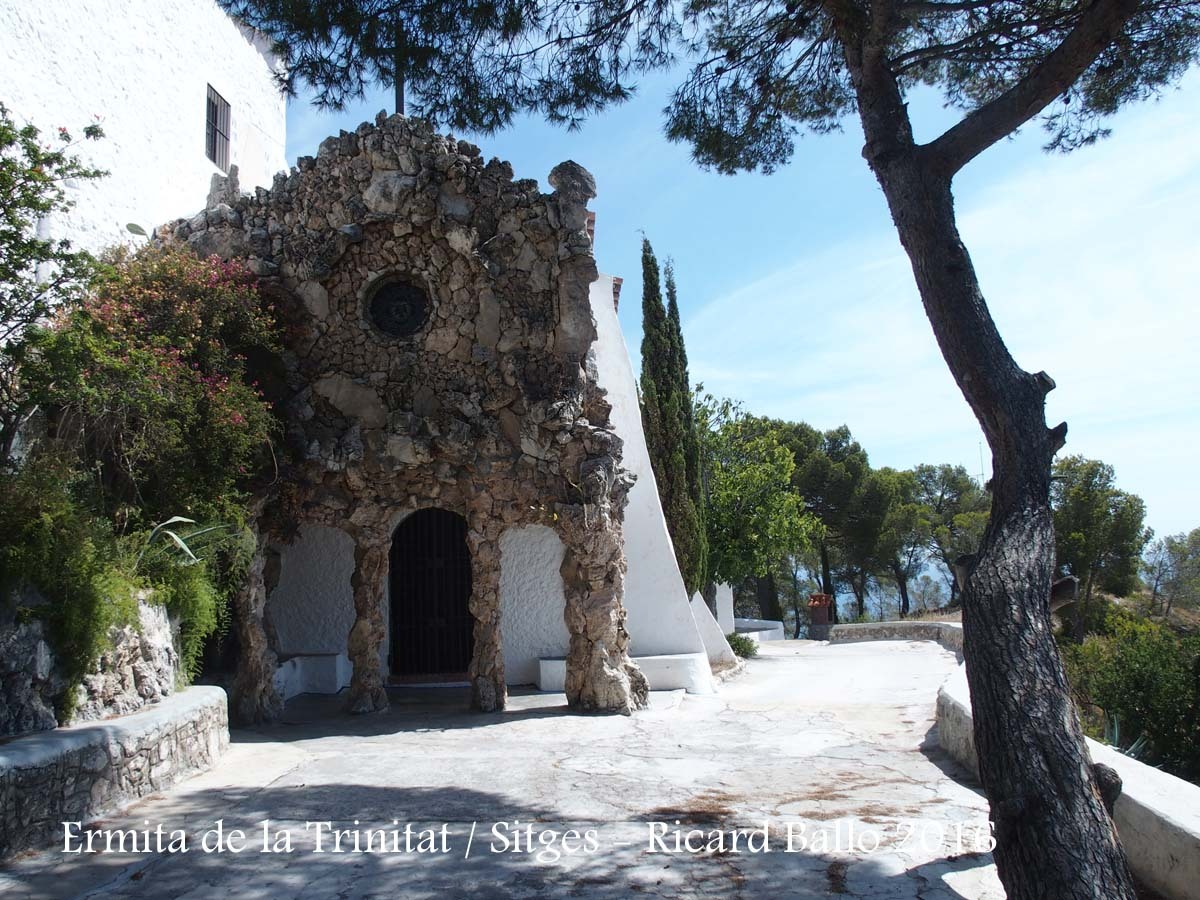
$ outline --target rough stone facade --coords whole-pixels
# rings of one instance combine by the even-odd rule
[[[62,841],[64,820],[87,822],[150,793],[168,788],[184,778],[210,768],[229,744],[225,692],[215,687],[193,687],[149,709],[108,722],[83,724],[17,738],[0,746],[0,858],[33,847]]]
[[[179,660],[165,608],[138,598],[138,625],[109,629],[107,647],[76,689],[73,723],[133,712],[170,695],[174,689]],[[10,601],[5,610],[6,621],[0,623],[0,735],[16,735],[58,727],[55,706],[67,688],[41,621],[35,619],[25,623],[16,622],[12,611],[19,605],[36,607],[45,601],[30,595],[23,604]]]
[[[137,627],[128,626],[110,630],[110,649],[103,652],[79,687],[73,722],[86,721],[134,712],[149,704],[156,703],[173,693],[179,666],[178,655],[174,645],[171,626],[165,607],[139,601]]]
[[[299,462],[263,520],[277,539],[304,522],[343,528],[355,540],[354,607],[348,650],[354,669],[348,708],[361,713],[387,706],[381,653],[389,547],[395,526],[412,510],[437,506],[465,517],[471,558],[474,653],[470,666],[473,706],[484,711],[502,708],[506,699],[499,594],[501,535],[510,528],[536,524],[553,528],[566,548],[562,565],[569,644],[567,694],[573,708],[628,711],[644,704],[648,685],[629,657],[623,597],[622,515],[632,478],[621,467],[621,441],[609,426],[610,407],[586,363],[595,332],[587,294],[597,272],[586,227],[587,201],[596,195],[591,175],[574,163],[562,163],[549,175],[554,194],[541,194],[533,181],[516,181],[507,162],[484,162],[477,147],[434,132],[422,121],[381,117],[323,142],[318,154],[252,197],[218,187],[209,210],[160,230],[161,238],[185,241],[198,252],[248,259],[288,323],[284,412],[292,454]],[[279,711],[268,674],[274,668],[263,602],[247,600],[242,605],[243,659],[234,706],[240,719],[270,719]],[[427,298],[407,335],[392,336],[372,309],[379,291],[397,279]]]
[[[54,700],[65,688],[55,668],[53,654],[45,638],[43,622],[33,621],[24,624],[10,623],[0,628],[0,736],[17,734],[54,728],[57,724],[54,708]]]

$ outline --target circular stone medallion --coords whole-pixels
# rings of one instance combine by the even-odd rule
[[[389,336],[398,337],[410,336],[420,330],[428,318],[429,300],[425,291],[417,285],[402,279],[387,279],[371,292],[369,307],[370,319],[378,329]]]

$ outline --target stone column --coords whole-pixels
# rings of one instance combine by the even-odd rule
[[[471,558],[472,586],[469,608],[474,619],[473,632],[473,653],[469,669],[472,709],[488,712],[505,709],[507,697],[501,639],[500,612],[500,561],[499,538],[501,527],[490,515],[490,499],[477,497],[469,521],[468,542]],[[481,505],[487,505],[488,511],[481,509]]]
[[[625,626],[626,613],[622,605],[625,568],[621,524],[607,503],[559,506],[559,530],[567,550],[561,567],[566,599],[565,616],[570,638],[566,669],[566,691],[569,707],[586,711],[610,711],[628,714],[647,705],[649,688],[645,677],[628,655],[629,636]]]
[[[348,639],[348,656],[354,668],[346,708],[349,713],[360,714],[385,710],[389,706],[380,654],[385,635],[383,608],[390,544],[387,534],[366,531],[355,534],[355,569],[351,579],[356,618]]]
[[[559,245],[558,298],[553,352],[560,358],[580,364],[598,335],[590,307],[590,286],[598,274],[592,251],[592,242],[587,231],[588,215],[587,202],[596,196],[596,186],[593,176],[579,164],[568,160],[556,166],[549,175],[548,181],[555,190],[552,198],[561,227],[566,233]]]
[[[265,548],[260,537],[257,549],[248,569],[245,582],[233,597],[236,626],[240,647],[237,671],[232,692],[231,717],[238,724],[260,724],[278,720],[282,714],[284,704],[274,685],[274,677],[277,667],[277,658],[270,646],[265,625],[265,611],[268,592],[264,574],[266,566]]]

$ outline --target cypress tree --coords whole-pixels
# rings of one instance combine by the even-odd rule
[[[643,279],[643,329],[641,391],[643,425],[661,502],[685,586],[690,594],[703,586],[707,553],[698,496],[698,442],[696,437],[687,374],[672,271],[668,270],[668,290],[675,312],[669,313],[663,302],[658,264],[649,241],[644,238],[642,257]],[[692,447],[695,453],[696,493],[690,488],[688,457]]]
[[[643,237],[642,253],[643,311],[643,336],[641,348],[642,368],[640,382],[643,425],[650,458],[659,486],[660,497],[664,496],[664,486],[670,474],[663,468],[664,450],[664,429],[659,390],[662,368],[671,351],[669,333],[660,288],[659,267],[649,241]]]
[[[695,420],[694,401],[677,297],[673,262],[669,258],[665,267],[665,282],[669,324],[672,332],[673,356],[672,362],[677,372],[681,419],[682,448],[686,470],[686,491],[694,517],[694,523],[688,525],[689,539],[692,544],[690,574],[684,576],[690,591],[701,590],[708,576],[708,550],[704,511],[704,498],[700,454],[700,443]]]

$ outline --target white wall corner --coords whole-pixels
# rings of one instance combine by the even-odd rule
[[[669,654],[706,652],[674,554],[659,498],[643,430],[635,376],[613,301],[613,276],[602,275],[591,285],[590,299],[598,337],[592,348],[599,385],[607,391],[607,398],[612,407],[611,424],[624,443],[623,466],[637,476],[625,513],[624,540],[628,568],[624,602],[631,641],[630,654],[636,657]]]

